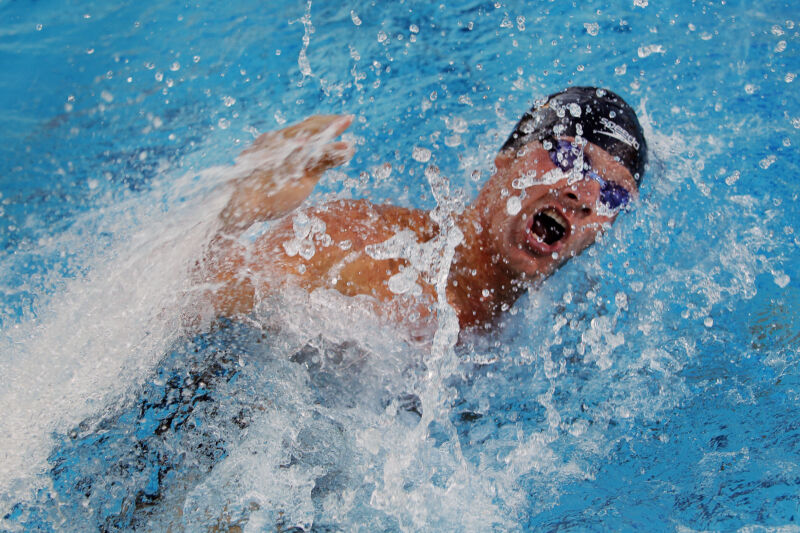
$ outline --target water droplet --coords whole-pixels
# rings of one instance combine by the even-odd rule
[[[797,74],[789,72],[791,73],[787,73],[784,78],[786,83],[790,83],[793,82],[796,77],[796,75]]]
[[[506,208],[507,213],[512,216],[516,215],[521,209],[521,199],[517,196],[510,196],[507,201]]]
[[[789,276],[782,271],[773,271],[773,277],[775,284],[781,288],[785,288],[791,281]]]
[[[640,58],[644,58],[656,53],[660,54],[664,54],[666,51],[662,45],[658,44],[653,44],[644,46],[638,48],[638,55]]]
[[[236,99],[230,96],[226,96],[223,98],[223,102],[226,107],[230,107],[234,105],[236,103]]]
[[[175,61],[177,62],[173,62],[170,67],[170,70],[174,72],[179,70],[180,69],[180,65],[179,62]]]
[[[373,175],[376,181],[379,181],[387,179],[391,175],[392,169],[391,163],[384,163],[384,164],[376,166],[371,169]]]
[[[113,95],[108,91],[107,90],[103,90],[100,95],[102,99],[108,103],[111,103],[113,100]]]
[[[456,133],[463,133],[467,131],[467,121],[460,117],[445,117],[445,123],[448,128],[452,130]]]
[[[599,31],[599,24],[596,22],[593,22],[589,23],[584,23],[583,25],[586,31],[589,35],[594,36],[598,35]]]
[[[644,8],[648,6],[648,0],[634,0],[633,4],[634,4],[635,7],[639,7]]]
[[[410,31],[415,34],[419,33],[419,27],[415,24],[411,24],[409,28]]]
[[[703,322],[705,326],[705,327],[710,328],[713,326],[714,322],[714,320],[710,317],[706,317]]]
[[[356,26],[360,26],[362,22],[358,15],[356,14],[354,10],[351,10],[350,13],[352,21]]]
[[[230,126],[230,122],[228,119],[224,118],[220,118],[218,121],[218,127],[223,130],[228,128]]]
[[[424,163],[428,162],[431,158],[432,154],[430,150],[426,148],[420,147],[413,147],[412,155],[413,159],[419,162]]]
[[[462,140],[460,135],[456,134],[451,136],[446,136],[444,140],[446,146],[451,147],[451,148],[460,145]]]
[[[388,37],[386,33],[382,30],[378,32],[377,37],[378,42],[383,43],[386,41],[387,41]]]
[[[751,84],[746,84],[744,88],[746,93],[750,95],[754,94],[756,92],[757,88],[755,85]]]
[[[768,169],[777,159],[777,157],[773,154],[772,154],[759,161],[759,166],[763,169]]]

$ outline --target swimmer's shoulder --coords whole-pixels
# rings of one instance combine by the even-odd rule
[[[413,230],[421,241],[426,241],[436,235],[437,227],[432,221],[427,211],[406,207],[387,204],[376,204],[364,199],[344,199],[330,202],[310,208],[306,213],[321,219],[331,231],[367,233],[372,234],[381,238],[387,238],[403,230]]]

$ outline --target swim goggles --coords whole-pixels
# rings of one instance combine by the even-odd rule
[[[630,192],[620,185],[605,179],[585,164],[584,168],[580,169],[583,179],[592,179],[601,185],[599,201],[609,209],[619,210],[625,207],[630,201]],[[548,140],[551,146],[549,152],[552,162],[564,172],[572,171],[581,152],[581,148],[566,140],[558,140],[548,139],[544,141],[546,147]]]

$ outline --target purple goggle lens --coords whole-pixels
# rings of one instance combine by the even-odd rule
[[[616,210],[624,208],[630,202],[630,193],[623,187],[611,181],[606,180],[594,171],[589,168],[585,168],[581,170],[584,179],[588,178],[593,180],[600,184],[601,188],[600,193],[600,201],[608,208],[612,210]],[[574,167],[580,153],[580,148],[568,141],[562,140],[555,141],[551,140],[553,146],[549,151],[551,159],[554,164],[565,172],[571,171]]]

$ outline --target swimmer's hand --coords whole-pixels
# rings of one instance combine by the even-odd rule
[[[262,134],[237,159],[235,168],[246,176],[235,181],[235,190],[229,202],[220,215],[223,232],[243,231],[255,222],[278,218],[296,209],[310,194],[325,170],[344,164],[352,158],[354,150],[350,143],[344,141],[332,142],[352,123],[353,115],[317,115],[281,130]]]

